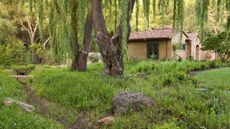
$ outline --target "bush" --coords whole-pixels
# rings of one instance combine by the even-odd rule
[[[15,42],[17,43],[11,43],[3,45],[0,45],[0,65],[5,66],[11,66],[13,64],[21,64],[25,63],[25,49],[24,44],[20,42]]]
[[[144,62],[139,63],[130,70],[132,74],[133,73],[148,73],[154,70],[156,66],[155,66],[154,62],[150,61],[146,62],[142,61]]]
[[[214,61],[210,61],[209,64],[210,68],[219,68],[223,66],[224,66],[222,62],[217,60],[212,60]]]
[[[101,53],[89,53],[88,58],[91,63],[95,63],[100,61],[102,58],[100,54]]]

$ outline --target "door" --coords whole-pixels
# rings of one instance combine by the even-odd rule
[[[159,59],[159,43],[153,42],[151,42],[147,44],[147,58],[150,59],[155,59],[155,60]]]
[[[200,53],[198,52],[200,52],[200,48],[199,45],[196,45],[196,60],[199,61],[199,57]]]

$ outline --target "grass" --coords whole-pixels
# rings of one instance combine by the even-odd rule
[[[219,88],[223,90],[227,90],[230,91],[230,68],[219,68],[221,69],[217,69],[204,72],[198,74],[197,77],[203,84],[201,86],[208,88]]]
[[[102,64],[93,64],[89,66],[89,72],[82,73],[80,72],[71,72],[66,68],[51,68],[47,67],[43,69],[36,70],[31,74],[35,74],[35,80],[33,83],[33,87],[37,90],[39,95],[42,96],[51,102],[57,103],[63,106],[67,113],[73,112],[78,114],[86,112],[91,126],[95,127],[98,119],[111,113],[112,97],[122,91],[129,91],[142,92],[145,94],[154,98],[156,102],[156,106],[152,109],[141,112],[131,113],[126,115],[116,116],[116,123],[110,126],[100,127],[103,128],[111,128],[115,129],[130,128],[148,128],[167,129],[171,128],[178,129],[204,128],[213,129],[227,129],[230,125],[229,121],[230,119],[230,103],[229,105],[230,96],[222,90],[222,85],[208,85],[215,90],[208,92],[203,92],[198,90],[199,87],[203,87],[202,75],[199,74],[198,77],[193,78],[187,75],[188,71],[209,69],[211,67],[221,67],[225,65],[219,63],[201,62],[192,62],[188,61],[180,62],[144,62],[132,62],[126,63],[125,78],[119,78],[107,77],[102,74]],[[73,118],[73,121],[78,119]],[[226,77],[224,80],[230,78]]]
[[[62,127],[61,125],[47,118],[44,118],[39,115],[35,113],[28,113],[19,108],[15,105],[12,107],[5,107],[2,102],[4,101],[4,99],[8,97],[23,101],[24,101],[26,96],[22,88],[21,84],[14,79],[12,78],[7,74],[1,70],[0,71],[0,119],[0,128],[3,129],[51,129],[61,129]]]
[[[7,108],[1,105],[0,116],[0,128],[14,128],[18,129],[31,128],[62,128],[55,120],[60,121],[65,120],[62,124],[65,128],[69,128],[74,124],[81,128],[84,126],[81,120],[88,120],[89,127],[95,128],[97,120],[103,117],[111,114],[112,97],[120,92],[125,91],[142,92],[146,95],[153,97],[156,103],[154,108],[138,112],[121,115],[116,115],[116,121],[113,125],[107,126],[100,126],[100,128],[108,129],[121,129],[125,128],[130,129],[148,128],[161,129],[191,129],[195,128],[208,129],[228,129],[230,126],[230,96],[228,91],[230,82],[229,68],[224,68],[203,72],[194,77],[190,77],[188,74],[190,71],[203,70],[211,68],[218,68],[228,65],[217,62],[194,62],[188,61],[178,62],[170,61],[162,62],[143,61],[139,62],[125,62],[125,76],[122,78],[107,77],[102,74],[103,64],[99,63],[89,65],[89,72],[72,72],[67,68],[61,68],[49,66],[37,66],[35,70],[31,73],[35,76],[32,86],[36,90],[38,95],[50,102],[48,114],[45,118],[35,113],[29,114],[19,109],[15,106],[11,108]],[[26,97],[20,84],[5,73],[0,70],[0,98],[1,102],[5,97],[11,97],[23,101]],[[208,88],[208,91],[200,91],[199,88]],[[68,120],[63,119],[67,116]]]

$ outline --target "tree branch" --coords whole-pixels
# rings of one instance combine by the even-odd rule
[[[84,36],[83,46],[84,44],[84,51],[87,53],[89,53],[90,49],[90,45],[92,37],[91,36],[93,28],[93,20],[92,13],[92,9],[91,6],[89,10],[88,11],[85,27]]]
[[[102,4],[102,0],[92,0],[93,13],[93,17],[94,25],[96,31],[96,35],[100,35],[102,37],[110,37],[107,29],[103,13]]]

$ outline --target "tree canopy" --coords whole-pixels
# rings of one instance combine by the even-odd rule
[[[103,18],[105,22],[105,29],[109,36],[107,37],[115,38],[119,28],[122,29],[118,44],[119,44],[122,57],[126,53],[127,49],[126,44],[130,31],[134,31],[150,29],[159,26],[171,26],[175,29],[173,30],[181,32],[185,28],[192,31],[199,30],[201,39],[203,39],[205,30],[218,31],[222,31],[226,28],[227,20],[230,21],[230,0],[133,0],[134,6],[130,9],[130,0],[125,1],[123,0],[99,0],[96,2],[101,2],[102,13],[102,17],[98,17],[94,19],[94,22]],[[75,57],[84,52],[88,53],[89,49],[85,47],[90,45],[84,45],[86,37],[92,40],[86,42],[100,42],[97,37],[98,30],[97,32],[94,24],[94,29],[87,33],[87,18],[92,8],[93,4],[93,0],[22,0],[16,1],[10,0],[2,0],[1,3],[5,5],[12,5],[17,6],[20,14],[24,15],[19,18],[26,22],[25,15],[29,15],[38,20],[39,42],[46,42],[48,36],[50,38],[49,43],[54,57],[58,62],[66,59]],[[8,20],[12,20],[12,18],[2,18],[0,27]],[[10,34],[14,32],[12,27]],[[19,20],[15,22],[18,24]]]

